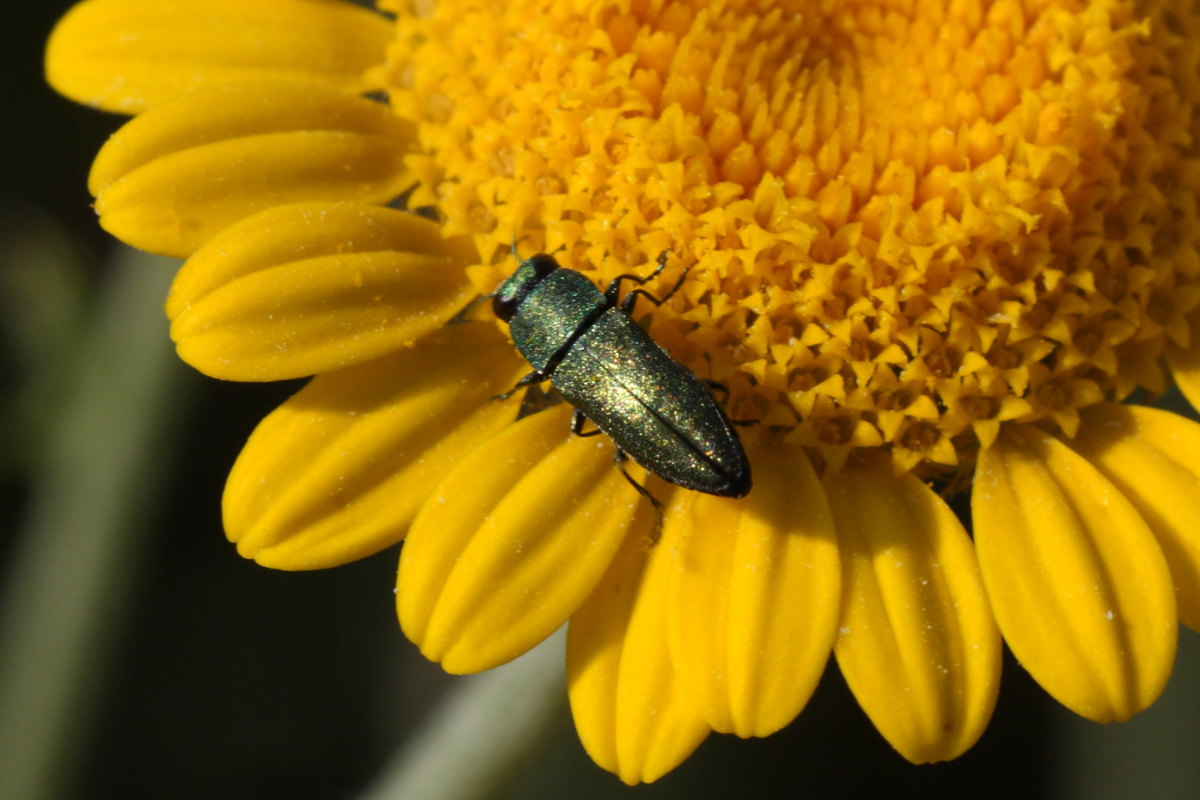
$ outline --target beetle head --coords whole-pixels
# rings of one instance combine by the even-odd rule
[[[559,267],[554,258],[547,254],[538,254],[522,261],[514,273],[502,283],[495,293],[493,299],[493,311],[502,321],[509,322],[524,299],[539,282]]]

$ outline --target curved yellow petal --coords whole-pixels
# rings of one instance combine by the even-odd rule
[[[1198,345],[1186,350],[1173,345],[1166,348],[1167,359],[1174,381],[1193,408],[1200,410],[1200,335],[1193,335],[1192,341]]]
[[[267,566],[284,569],[324,568],[363,557],[399,541],[420,507],[446,473],[481,441],[516,419],[516,400],[492,402],[489,398],[511,387],[523,368],[509,344],[488,325],[466,324],[442,328],[411,349],[356,367],[318,377],[261,422],[242,451],[229,476],[222,502],[226,532],[241,554]]]
[[[366,72],[381,62],[392,31],[388,19],[347,2],[306,2],[302,0],[177,0],[168,4],[157,0],[92,0],[75,5],[59,22],[48,41],[45,73],[50,84],[59,92],[79,102],[119,113],[138,113],[201,86],[270,78],[330,86],[350,94],[375,89]]]
[[[836,538],[824,490],[802,448],[775,444],[750,450],[756,480],[753,492],[742,502],[689,492],[690,510],[668,520],[678,531],[667,531],[666,538],[678,542],[672,563],[668,617],[669,640],[676,670],[691,699],[714,731],[764,737],[788,724],[807,703],[828,661],[839,621],[840,575]]]
[[[647,551],[652,514],[640,514],[603,580],[569,623],[567,654],[568,691],[575,724],[584,747],[596,763],[630,785],[654,781],[684,761],[706,737],[710,729],[677,680],[667,642],[666,619],[674,541],[665,538]],[[683,490],[674,491],[677,501],[688,502]],[[679,513],[679,507],[671,507],[668,517]]]
[[[308,202],[274,207],[223,230],[217,238],[199,250],[183,264],[172,285],[165,306],[167,316],[173,320],[223,286],[262,270],[315,257],[384,251],[412,252],[450,257],[464,262],[470,260],[474,252],[469,241],[463,238],[444,239],[438,225],[419,215],[384,207],[340,202]]]
[[[204,373],[228,380],[268,381],[312,375],[372,360],[404,347],[437,328],[466,305],[475,293],[461,267],[467,255],[453,242],[440,241],[436,224],[407,212],[352,204],[301,204],[268,210],[226,230],[185,264],[177,277],[166,307],[173,320],[171,334],[181,358]]]
[[[98,154],[88,181],[103,228],[138,248],[183,258],[224,228],[260,210],[289,203],[325,200],[384,204],[398,195],[413,182],[403,160],[412,140],[411,127],[394,116],[385,105],[320,86],[278,82],[257,82],[218,86],[194,91],[131,120],[109,139]]]
[[[1074,441],[1068,443],[1105,475],[1134,506],[1151,529],[1164,553],[1175,584],[1179,618],[1194,630],[1200,631],[1200,425],[1173,413],[1145,407],[1106,403],[1087,408],[1082,412],[1083,422]]]
[[[839,473],[826,475],[825,483],[837,531],[843,571],[841,632],[834,648],[838,664],[853,693],[878,730],[905,758],[917,764],[953,759],[975,744],[991,717],[998,689],[1001,663],[1000,639],[988,605],[971,541],[959,520],[939,496],[911,474],[895,475],[889,463],[849,465]]]
[[[1014,654],[1048,693],[1073,711],[1094,721],[1124,720],[1150,705],[1160,693],[1173,665],[1177,629],[1174,592],[1164,556],[1149,528],[1130,502],[1093,466],[1058,440],[1031,429],[1012,428],[979,456],[972,501],[975,538],[982,574],[1000,629]]]
[[[525,418],[479,446],[445,477],[418,514],[402,552],[398,582],[398,612],[405,634],[421,647],[422,653],[452,673],[478,672],[513,659],[556,631],[583,602],[605,572],[641,500],[614,466],[612,444],[603,438],[581,438],[571,433],[566,406]]]

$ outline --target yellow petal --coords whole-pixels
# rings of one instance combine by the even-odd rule
[[[511,423],[516,417],[515,401],[493,402],[489,398],[511,387],[523,368],[507,342],[486,324],[448,326],[423,340],[415,347],[363,365],[319,377],[261,422],[240,455],[227,482],[223,504],[226,531],[241,554],[267,566],[285,569],[321,568],[351,561],[393,544],[402,537],[418,509],[444,475],[482,440]]]
[[[46,56],[46,78],[57,91],[81,103],[123,113],[137,113],[201,86],[272,78],[329,86],[351,94],[374,89],[364,73],[381,62],[391,34],[391,24],[383,17],[347,2],[298,2],[294,0],[177,0],[168,4],[157,0],[93,0],[75,5],[60,21],[49,39]]]
[[[1198,332],[1191,337],[1196,346],[1186,350],[1173,345],[1166,348],[1167,360],[1173,377],[1177,385],[1194,409],[1200,409],[1200,336]]]
[[[479,446],[445,477],[418,514],[402,553],[398,583],[398,612],[405,634],[421,647],[422,653],[453,673],[477,672],[511,660],[549,636],[580,606],[607,569],[641,499],[614,466],[612,443],[603,438],[583,438],[571,434],[566,406],[527,417]]]
[[[672,563],[668,627],[675,668],[690,697],[713,729],[743,736],[765,736],[787,725],[806,704],[828,661],[838,622],[840,575],[836,539],[824,491],[802,448],[775,445],[751,450],[755,471],[755,490],[742,502],[688,492],[690,511],[671,518],[667,524],[680,526],[677,534],[668,530],[666,538],[679,540]]]
[[[985,729],[994,707],[1000,675],[1000,641],[983,588],[971,541],[952,510],[927,486],[909,473],[895,476],[888,462],[853,466],[826,476],[826,487],[837,531],[843,571],[841,631],[835,647],[839,667],[859,702],[877,728],[904,757],[917,764],[953,759],[971,747]]]
[[[231,223],[273,206],[306,201],[351,201],[384,205],[413,183],[403,160],[412,140],[411,127],[397,119],[384,105],[319,86],[273,82],[258,82],[199,89],[131,120],[108,140],[98,155],[88,181],[103,228],[138,248],[183,258]]]
[[[1090,407],[1083,412],[1083,424],[1072,446],[1102,472],[1133,505],[1150,527],[1164,553],[1174,581],[1180,620],[1200,632],[1200,425],[1175,414],[1151,408],[1105,403]]]
[[[642,513],[602,581],[569,623],[567,657],[568,690],[572,712],[581,741],[592,759],[630,785],[656,780],[686,759],[707,735],[710,729],[688,698],[673,669],[667,641],[666,620],[669,580],[674,542],[665,538],[647,552],[646,542],[652,515]],[[677,489],[676,499],[685,493]]]
[[[226,230],[185,264],[175,281],[167,307],[173,318],[171,333],[181,358],[204,373],[223,379],[267,381],[311,375],[362,363],[402,348],[442,325],[474,296],[456,252],[454,243],[440,242],[435,224],[408,212],[348,204],[302,204],[268,210]]]
[[[1051,695],[1078,714],[1099,722],[1126,719],[1151,704],[1158,696],[1170,672],[1174,656],[1177,629],[1174,594],[1165,559],[1149,528],[1128,500],[1088,462],[1059,441],[1036,430],[1017,427],[1005,433],[979,457],[972,500],[976,545],[987,591],[1002,633],[1016,657]]]
[[[165,307],[168,317],[174,319],[221,287],[261,270],[312,257],[383,251],[398,251],[440,255],[467,261],[474,254],[469,241],[461,238],[444,239],[437,224],[417,215],[388,208],[353,203],[311,202],[274,207],[230,227],[186,261],[173,282]]]

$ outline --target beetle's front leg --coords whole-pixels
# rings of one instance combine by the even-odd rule
[[[685,268],[680,276],[668,292],[660,298],[642,289],[635,289],[629,292],[621,303],[621,310],[628,314],[632,315],[635,303],[638,297],[644,297],[656,306],[661,306],[668,300],[675,295],[684,282],[691,268]],[[664,269],[669,251],[664,251],[661,255],[656,269],[643,283],[658,275]]]
[[[610,281],[604,293],[609,307],[616,306],[619,296],[621,282],[627,280],[634,282],[641,286],[658,276],[662,272],[666,265],[669,250],[665,250],[660,254],[655,270],[645,277],[629,273],[620,274]]]
[[[664,250],[659,256],[656,269],[645,277],[627,273],[616,276],[608,285],[604,293],[607,304],[611,307],[617,307],[621,281],[627,280],[635,282],[640,286],[644,285],[659,275],[665,269],[670,250]],[[628,314],[632,313],[637,297],[645,297],[659,307],[674,295],[682,285],[690,269],[686,268],[670,290],[663,297],[659,298],[642,289],[635,289],[628,293],[619,305],[620,309]]]
[[[549,379],[549,375],[536,370],[521,378],[513,388],[506,392],[492,397],[491,400],[501,400],[506,399],[516,392],[517,390],[530,385],[544,382]]]

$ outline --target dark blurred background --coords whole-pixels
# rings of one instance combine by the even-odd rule
[[[293,385],[238,385],[205,379],[173,361],[150,387],[169,408],[152,437],[132,455],[113,447],[114,459],[145,459],[129,535],[120,552],[119,580],[101,594],[111,606],[70,703],[70,728],[57,769],[64,797],[91,800],[114,798],[351,798],[363,790],[397,749],[435,713],[444,691],[468,679],[447,677],[402,637],[395,620],[392,595],[397,549],[340,569],[295,575],[270,571],[240,558],[222,534],[218,507],[225,474],[256,421],[297,388]],[[1200,797],[1200,652],[1195,633],[1183,630],[1177,671],[1162,701],[1130,724],[1103,727],[1082,721],[1054,703],[1008,657],[996,716],[980,744],[953,764],[915,767],[898,758],[860,712],[835,669],[830,669],[809,708],[788,729],[763,741],[713,736],[681,767],[652,786],[629,789],[591,763],[579,745],[564,706],[541,752],[492,794],[496,797],[549,798],[851,796],[1120,798],[1149,790],[1162,799]],[[62,418],[79,392],[89,348],[121,265],[129,260],[96,223],[85,184],[91,157],[122,119],[74,105],[50,91],[42,79],[41,54],[49,30],[69,4],[7,1],[0,30],[6,124],[0,126],[0,435],[0,579],[16,584],[31,546],[23,534],[45,518],[43,487],[72,461],[61,441],[88,434],[63,432]],[[152,309],[129,335],[153,350],[168,348],[166,319]],[[173,265],[137,263],[130,271],[160,270],[163,292]],[[73,601],[69,574],[62,575],[64,603]]]

